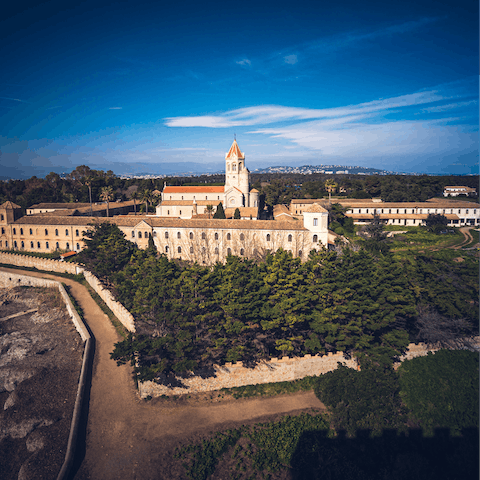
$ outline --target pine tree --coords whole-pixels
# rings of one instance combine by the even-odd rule
[[[226,219],[225,213],[224,211],[223,204],[221,203],[219,203],[217,207],[217,209],[213,217],[215,219]]]

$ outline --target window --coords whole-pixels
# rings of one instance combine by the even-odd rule
[[[193,237],[193,232],[190,232],[189,236],[190,240],[194,240],[193,239],[194,235]]]
[[[269,242],[271,238],[271,236],[272,235],[268,234],[266,236],[266,241]]]
[[[135,236],[135,232],[133,230],[131,233],[132,238],[136,237]]]
[[[76,233],[77,238],[79,235],[79,230],[77,229],[75,235]]]
[[[292,236],[290,233],[288,236],[288,242],[292,242]]]
[[[165,252],[168,253],[169,249],[169,247],[167,246],[165,246]]]
[[[240,236],[240,240],[243,241],[244,241],[244,237],[245,238],[243,233],[241,233]]]
[[[165,239],[168,239],[169,237],[168,231],[166,231],[165,234]]]
[[[34,248],[34,244],[32,240],[30,243],[30,248],[34,249],[32,248]]]
[[[5,234],[5,230],[2,226],[1,233],[4,234]]]
[[[369,213],[369,209],[366,209],[366,213],[368,214]],[[398,212],[397,211],[397,213],[398,213]]]
[[[206,233],[204,232],[202,232],[202,239],[205,240],[206,238]]]
[[[219,250],[218,247],[215,247],[214,253],[217,255],[219,254]]]
[[[14,241],[14,248],[17,248],[17,241]]]
[[[205,256],[206,254],[206,247],[202,247],[202,255]]]
[[[205,200],[208,200],[208,196],[207,197],[206,195]]]
[[[313,242],[316,243],[318,242],[318,235],[313,235]]]
[[[55,235],[58,236],[59,234],[58,233],[58,229],[55,229]]]
[[[153,233],[153,237],[156,237],[157,236],[157,232],[155,230]]]
[[[167,211],[167,215],[170,215],[170,211],[168,209]]]
[[[469,209],[466,209],[466,214],[470,213],[469,212]]]
[[[29,230],[29,234],[32,235],[33,233],[31,227]]]
[[[5,247],[8,248],[8,241],[5,241]]]
[[[181,233],[179,232],[177,232],[177,239],[181,239]]]
[[[179,246],[177,250],[179,254],[180,253],[181,253],[182,250],[180,246]]]
[[[20,228],[20,235],[23,235],[23,228]],[[467,212],[468,214],[468,209]]]
[[[46,242],[46,249],[49,249],[49,242]]]
[[[41,248],[40,242],[37,242],[37,248],[41,249],[39,248]]]
[[[244,250],[242,247],[240,250],[240,255],[243,256],[244,254]]]
[[[303,252],[301,251],[303,250],[299,250],[298,255],[300,257],[301,257]]]
[[[23,250],[24,246],[24,241],[22,241],[21,243],[21,247]]]
[[[231,248],[228,248],[227,251],[227,255],[231,255]]]
[[[56,249],[59,249],[59,242],[56,242]]]
[[[182,215],[182,211],[180,209],[179,214]]]
[[[215,233],[215,237],[214,235],[215,240],[218,240],[219,236],[218,238],[218,233]]]
[[[144,238],[149,238],[149,236],[148,232],[144,232]]]
[[[227,235],[227,240],[231,240],[231,235],[229,232]]]
[[[76,249],[79,250],[80,250],[80,246],[78,242],[76,245]]]
[[[69,232],[67,228],[65,231],[65,235],[68,236],[69,234]]]
[[[192,247],[190,247],[190,253],[193,254],[194,252],[194,248]]]
[[[70,250],[70,247],[68,241],[66,244],[66,249],[69,250]]]
[[[2,214],[0,214],[0,220],[3,221],[4,219],[4,215]]]
[[[181,199],[184,200],[184,197],[182,195]]]
[[[13,233],[15,236],[16,232],[16,228],[13,228]]]
[[[142,233],[140,230],[138,233],[138,238],[142,238]]]
[[[313,224],[314,226],[318,226],[318,218],[314,218],[313,220]]]

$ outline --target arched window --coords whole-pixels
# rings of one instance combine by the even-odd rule
[[[167,215],[170,215],[170,211],[168,209],[167,211]]]
[[[180,253],[181,253],[182,250],[180,246],[179,246],[177,250],[179,254]]]
[[[33,233],[31,227],[29,230],[29,234],[32,235]]]
[[[202,239],[205,240],[206,238],[206,233],[204,232],[202,232]]]
[[[49,242],[46,242],[46,249],[49,249]]]
[[[2,226],[1,233],[4,234],[5,234],[5,230]]]
[[[168,253],[169,249],[169,247],[167,246],[165,246],[165,252]]]
[[[206,247],[202,247],[202,254],[203,256],[206,255]]]
[[[23,235],[23,228],[20,228],[20,235]],[[468,214],[468,211],[467,212]]]
[[[58,236],[59,234],[58,233],[58,229],[55,229],[55,235]]]
[[[227,251],[227,255],[231,255],[231,248],[228,248]]]
[[[13,228],[13,233],[15,236],[16,232],[16,228]]]
[[[133,239],[135,237],[135,233],[132,229],[131,235]]]
[[[153,233],[153,237],[156,237],[157,236],[157,232],[155,230]]]
[[[288,242],[292,242],[292,236],[290,233],[288,236]]]
[[[142,238],[142,233],[140,230],[138,233],[138,238]]]
[[[194,249],[191,245],[190,249],[190,253],[193,254],[194,253]]]
[[[34,244],[32,240],[30,243],[30,248],[34,249],[32,248],[34,248]]]
[[[21,247],[23,250],[24,246],[24,241],[21,241]]]
[[[271,239],[271,238],[270,234],[267,234],[266,236],[266,240],[268,243]]]
[[[0,214],[0,220],[3,221],[4,219],[4,215],[2,214]]]
[[[227,170],[230,171],[230,164],[227,164]]]
[[[228,233],[226,238],[227,240],[231,240],[231,235],[232,234]]]
[[[79,250],[80,250],[80,246],[78,242],[76,245],[76,249]]]
[[[76,233],[77,238],[79,235],[79,230],[77,229],[75,235]]]
[[[207,197],[206,195],[205,200],[208,200],[208,196]]]
[[[236,171],[236,165],[235,162],[232,166],[232,171]]]
[[[218,247],[215,247],[214,253],[217,255],[219,254],[219,250]]]
[[[215,233],[215,237],[214,235],[215,240],[218,240],[219,236],[218,237],[218,233]]]
[[[40,242],[37,242],[37,248],[40,249],[41,247]]]
[[[245,238],[243,233],[241,233],[240,236],[240,241],[244,241]]]
[[[316,243],[318,242],[318,235],[313,235],[313,242]]]
[[[177,232],[177,239],[181,239],[181,232]]]
[[[165,234],[165,239],[168,239],[169,237],[168,231],[166,231]]]
[[[144,236],[145,238],[149,238],[149,236],[148,232],[144,232]]]
[[[68,241],[66,244],[66,249],[69,250],[70,250],[70,247]]]
[[[180,209],[179,214],[182,215],[182,211]]]
[[[299,250],[298,255],[300,257],[301,257],[303,252],[301,251],[303,250]]]
[[[59,246],[59,242],[56,242],[56,249],[57,249],[61,248]]]
[[[17,241],[14,241],[14,248],[17,248]]]
[[[193,237],[193,232],[190,232],[189,236],[190,240],[194,240],[193,239],[194,235]]]
[[[244,254],[244,250],[242,247],[240,250],[240,255],[243,256]]]
[[[69,232],[67,228],[65,231],[65,235],[68,236],[69,234]]]

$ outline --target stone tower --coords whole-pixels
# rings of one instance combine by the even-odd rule
[[[226,164],[225,167],[225,191],[231,187],[235,187],[239,190],[248,198],[249,190],[249,172],[245,165],[245,156],[241,151],[235,139],[225,157]]]

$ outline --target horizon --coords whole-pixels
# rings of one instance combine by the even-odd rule
[[[1,24],[0,123],[0,178],[43,177],[51,172],[68,173],[81,164],[96,170],[111,170],[117,175],[170,175],[185,172],[212,174],[224,170],[224,157],[235,135],[251,172],[263,168],[332,165],[378,169],[401,174],[478,175],[478,4],[464,0],[439,3],[423,0],[391,5],[371,0],[361,5],[351,0],[334,5],[323,5],[249,2],[233,7],[195,4],[165,5],[152,2],[118,2],[113,10],[106,2],[72,5],[52,0],[29,8],[10,4]]]

